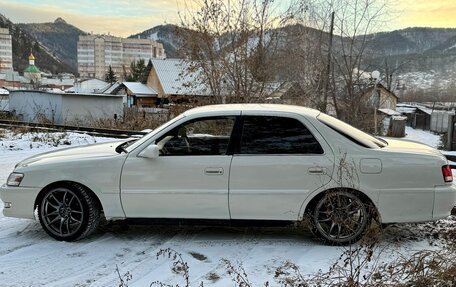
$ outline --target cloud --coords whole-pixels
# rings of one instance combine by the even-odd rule
[[[394,26],[407,27],[417,26],[426,27],[441,27],[456,28],[456,1],[452,0],[441,0],[437,1],[421,0],[403,0],[397,3],[396,9],[401,10],[401,14],[394,22]]]
[[[16,23],[53,22],[57,17],[61,17],[71,24],[87,32],[102,33],[110,33],[117,36],[125,37],[165,23],[179,23],[179,11],[183,12],[194,11],[197,6],[202,3],[202,0],[137,0],[133,2],[129,0],[86,0],[68,1],[46,0],[0,0],[1,13]],[[424,0],[399,0],[389,5],[394,14],[384,27],[388,30],[414,26],[443,27],[456,27],[456,0],[440,0],[436,1]]]
[[[177,6],[177,1],[148,1],[142,0],[136,1],[132,6],[131,1],[121,0],[109,1],[105,0],[93,2],[89,0],[67,1],[59,6],[43,1],[36,3],[11,3],[10,1],[0,0],[1,11],[6,17],[11,19],[14,23],[31,23],[52,22],[58,17],[62,17],[67,22],[87,32],[93,31],[95,33],[109,33],[119,36],[128,36],[164,23],[174,23],[178,22]]]

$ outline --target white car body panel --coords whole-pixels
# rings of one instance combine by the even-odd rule
[[[79,183],[91,189],[98,197],[103,207],[103,209],[109,218],[125,218],[120,199],[120,190],[119,186],[120,178],[120,172],[122,165],[126,158],[126,154],[119,154],[113,150],[121,142],[112,142],[65,149],[41,154],[28,158],[17,164],[15,171],[26,174],[25,175],[20,187],[4,187],[9,196],[13,196],[20,191],[21,187],[26,187],[31,188],[36,191],[30,194],[34,198],[27,207],[27,211],[21,211],[21,214],[28,214],[27,218],[33,218],[34,204],[35,199],[40,191],[49,184],[61,181],[71,181]],[[12,211],[4,209],[4,214]],[[14,200],[15,203],[23,200]],[[5,201],[9,201],[8,197]]]
[[[230,180],[229,201],[230,210],[232,219],[290,220],[297,220],[300,216],[301,205],[310,193],[327,184],[333,171],[334,162],[326,155],[271,155],[267,156],[255,155],[234,155],[232,164]],[[320,175],[320,170],[325,173]]]
[[[180,156],[160,157],[156,159],[133,157],[127,159],[123,168],[121,184],[123,208],[127,217],[134,217],[145,218],[149,217],[164,218],[197,218],[230,219],[227,201],[229,173],[232,156],[223,156]],[[220,170],[220,174],[211,174],[210,171],[217,171]]]
[[[295,220],[301,219],[309,202],[321,192],[334,188],[346,187],[358,190],[368,198],[378,210],[383,223],[435,220],[447,216],[456,201],[456,189],[454,185],[443,181],[441,167],[448,163],[441,153],[425,145],[404,141],[388,139],[389,147],[372,149],[359,146],[324,124],[317,119],[318,111],[299,107],[280,105],[219,105],[194,109],[177,118],[172,122],[157,129],[128,148],[128,153],[117,153],[114,149],[120,143],[112,143],[73,148],[48,153],[29,158],[18,164],[14,171],[25,174],[20,187],[2,186],[0,192],[2,201],[12,203],[12,207],[3,209],[5,216],[33,218],[34,202],[39,192],[48,185],[60,181],[71,181],[79,183],[90,189],[99,200],[107,218],[145,217],[160,218],[246,219]],[[278,115],[300,119],[311,131],[320,143],[324,151],[324,155],[273,155],[242,155],[161,157],[154,159],[140,157],[139,153],[167,131],[193,118],[226,115],[241,115]],[[208,175],[204,173],[207,168],[224,169],[221,175]],[[310,174],[308,169],[317,167],[324,169],[324,175]],[[340,170],[346,170],[345,176],[338,176]]]

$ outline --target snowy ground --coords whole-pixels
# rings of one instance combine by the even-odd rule
[[[191,286],[199,286],[199,282],[204,282],[205,286],[234,286],[221,260],[228,259],[235,265],[241,264],[246,271],[253,286],[260,286],[267,281],[274,283],[275,269],[289,260],[299,266],[302,273],[309,274],[322,270],[326,271],[345,249],[341,247],[331,247],[322,245],[308,233],[290,229],[276,228],[259,229],[252,228],[132,226],[127,230],[121,226],[106,227],[89,238],[75,243],[58,242],[47,236],[36,221],[11,218],[0,216],[0,286],[119,286],[119,280],[116,271],[117,265],[122,275],[129,271],[133,278],[128,282],[129,286],[148,286],[153,281],[158,280],[168,284],[183,283],[181,277],[171,270],[172,266],[170,260],[155,257],[159,249],[172,248],[181,254],[190,267],[190,276]],[[79,145],[109,140],[78,134],[30,134],[15,136],[7,133],[1,138],[2,132],[0,129],[0,182],[5,182],[7,177],[17,162],[31,155],[72,145]],[[424,249],[436,247],[429,243],[430,226],[435,227],[432,223],[419,225],[400,225],[386,230],[380,261],[390,261],[395,256]],[[438,136],[432,135],[426,132],[407,129],[407,139],[414,139],[433,146],[438,146]],[[453,218],[440,223],[443,227],[456,224]]]
[[[430,133],[429,131],[426,131],[418,129],[414,129],[410,127],[406,126],[406,135],[403,139],[411,140],[423,143],[435,148],[438,148],[440,144],[441,140],[439,135]]]

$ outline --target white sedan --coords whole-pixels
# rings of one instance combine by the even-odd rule
[[[60,150],[37,155],[18,163],[0,192],[5,216],[34,219],[36,214],[44,230],[55,239],[69,241],[85,237],[95,230],[101,216],[111,219],[148,219],[216,223],[288,223],[306,220],[316,235],[329,244],[345,244],[355,242],[363,235],[373,218],[384,223],[431,221],[447,217],[456,201],[456,191],[448,162],[440,152],[428,146],[408,141],[375,138],[319,111],[297,106],[248,104],[207,106],[189,110],[138,140],[98,144]]]

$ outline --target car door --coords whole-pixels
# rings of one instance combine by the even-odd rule
[[[228,200],[228,180],[232,155],[228,155],[231,134],[236,120],[236,116],[224,116],[193,119],[179,125],[155,140],[153,144],[159,145],[160,151],[160,157],[151,159],[138,156],[129,156],[124,165],[121,177],[121,198],[126,217],[145,218],[194,218],[217,219],[229,219]]]
[[[308,194],[329,182],[334,168],[334,155],[331,149],[316,130],[301,116],[292,114],[287,116],[274,114],[270,115],[243,114],[240,125],[242,130],[237,148],[234,153],[231,169],[229,196],[231,219],[297,220],[301,206]]]

